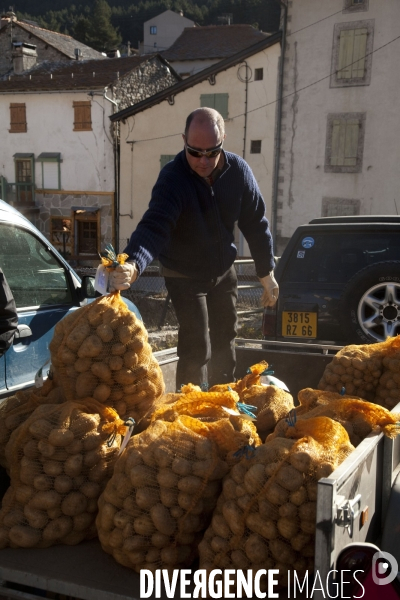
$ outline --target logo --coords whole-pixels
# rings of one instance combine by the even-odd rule
[[[378,551],[373,555],[372,562],[372,577],[375,584],[383,586],[389,584],[396,579],[398,572],[398,563],[394,556],[389,553],[382,551]]]
[[[305,256],[305,251],[298,251],[297,254],[297,258],[304,258]]]
[[[307,237],[303,239],[301,243],[303,248],[308,249],[313,247],[314,243],[315,243],[313,238],[311,237]]]

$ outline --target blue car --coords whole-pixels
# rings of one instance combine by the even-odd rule
[[[18,312],[18,330],[12,346],[0,359],[0,399],[34,384],[36,372],[50,359],[49,347],[55,325],[66,315],[94,299],[97,294],[94,289],[94,278],[86,275],[82,280],[59,253],[31,222],[13,207],[0,200],[0,264],[14,296]],[[140,318],[140,313],[132,302],[123,298],[130,309]],[[48,370],[48,364],[44,370]]]

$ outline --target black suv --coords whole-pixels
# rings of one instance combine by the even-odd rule
[[[276,307],[264,310],[263,325],[264,339],[271,340],[306,342],[341,345],[377,342],[400,333],[400,216],[377,216],[328,217],[314,219],[295,231],[277,264],[275,275],[280,287],[280,295]]]

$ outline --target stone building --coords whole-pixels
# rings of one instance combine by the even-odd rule
[[[44,29],[35,25],[22,21],[18,21],[13,13],[8,13],[0,18],[0,76],[22,72],[45,61],[52,62],[62,62],[67,63],[71,61],[94,59],[108,59],[105,55],[79,42],[70,36]]]
[[[69,258],[83,264],[96,257],[105,244],[119,245],[119,191],[116,184],[118,168],[119,125],[111,124],[108,117],[119,110],[135,104],[178,82],[180,78],[159,54],[102,60],[71,61],[67,64],[45,62],[22,74],[5,76],[0,82],[0,129],[3,142],[0,148],[0,181],[1,197],[22,212]]]

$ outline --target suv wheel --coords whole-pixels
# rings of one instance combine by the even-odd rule
[[[400,333],[400,261],[389,261],[375,264],[367,267],[358,272],[349,282],[342,297],[342,325],[346,339],[354,339],[354,334],[362,343],[379,342],[383,341],[389,336],[395,336]]]

